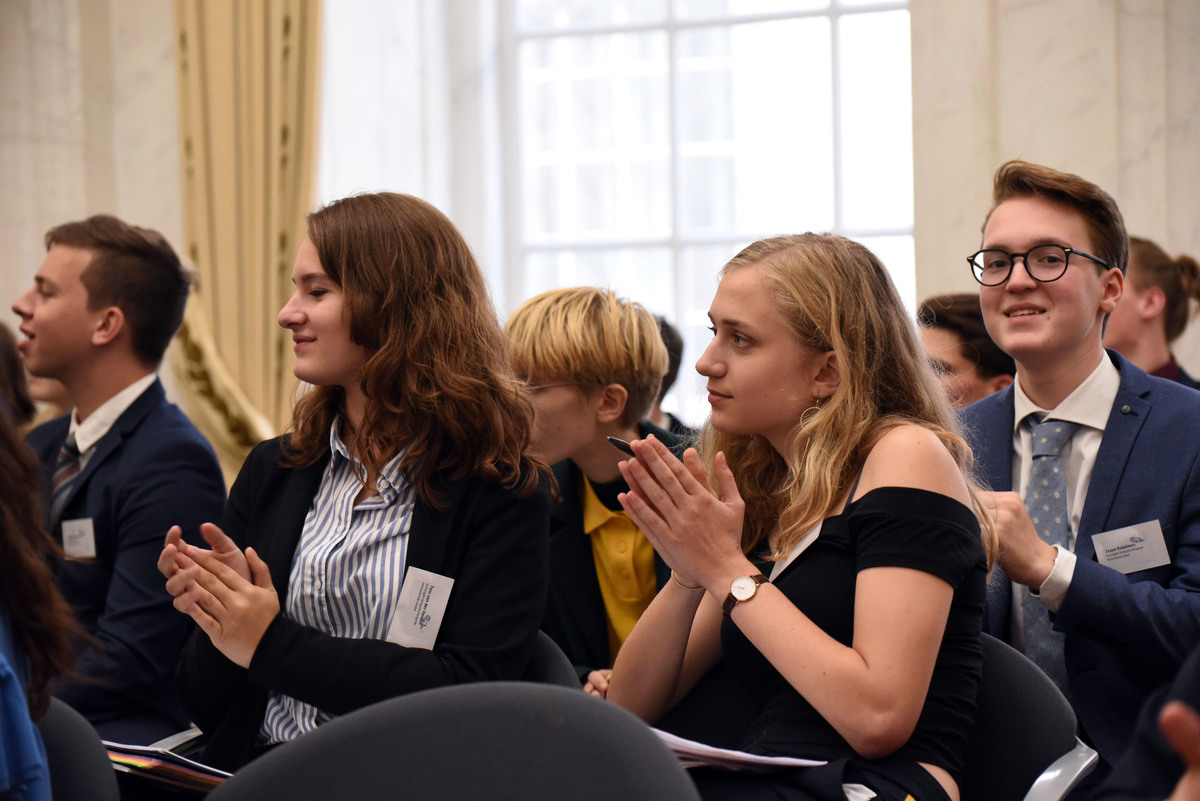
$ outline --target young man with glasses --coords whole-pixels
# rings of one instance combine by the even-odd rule
[[[1104,322],[1121,297],[1129,245],[1121,213],[1109,194],[1080,177],[1018,160],[1001,165],[995,177],[992,209],[984,222],[982,249],[968,259],[980,289],[981,306],[991,338],[1017,361],[1015,384],[961,411],[982,481],[996,491],[984,495],[984,505],[993,513],[1001,543],[998,565],[1004,573],[991,583],[985,629],[1023,649],[1051,675],[1073,702],[1083,735],[1110,765],[1125,751],[1140,705],[1149,693],[1173,676],[1200,636],[1200,393],[1149,376],[1101,344]]]

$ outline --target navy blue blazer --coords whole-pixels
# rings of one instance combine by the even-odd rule
[[[281,692],[336,716],[408,692],[466,682],[520,679],[535,642],[546,589],[546,556],[549,497],[548,480],[531,495],[520,499],[513,491],[475,477],[453,479],[442,474],[435,483],[447,505],[441,510],[415,499],[407,551],[407,564],[456,579],[433,650],[405,647],[382,640],[335,637],[279,614],[268,627],[247,670],[226,659],[199,628],[188,642],[178,670],[180,692],[193,721],[209,736],[202,761],[231,771],[253,758],[270,691]],[[267,564],[282,605],[287,597],[292,562],[308,512],[319,489],[328,454],[312,466],[294,469],[280,466],[283,437],[263,442],[250,453],[232,488],[223,523],[224,531],[243,548],[251,545]]]
[[[580,491],[581,470],[569,459],[552,466],[560,497],[550,510],[550,583],[541,627],[560,647],[572,662],[582,683],[591,671],[610,667],[611,661],[607,616],[599,584],[590,537],[584,534],[582,497]],[[643,422],[638,429],[642,439],[651,433],[679,454],[684,449],[682,440],[662,428]],[[670,567],[655,553],[656,584],[660,590],[670,578]]]
[[[184,414],[167,400],[161,383],[156,380],[118,419],[99,443],[73,486],[63,513],[63,520],[91,518],[97,554],[93,561],[61,561],[57,566],[58,585],[96,646],[80,650],[75,667],[83,680],[61,677],[52,684],[52,693],[82,713],[106,739],[144,745],[188,726],[188,719],[176,694],[173,678],[176,661],[191,630],[191,621],[175,610],[156,565],[168,528],[179,524],[188,542],[201,543],[199,524],[219,521],[225,499],[225,482],[213,449]],[[44,499],[51,498],[51,475],[69,428],[69,415],[35,428],[27,437],[41,462]],[[61,529],[52,532],[61,545]]]
[[[1173,382],[1151,377],[1112,350],[1107,352],[1120,373],[1120,385],[1096,460],[1076,540],[1077,563],[1073,579],[1052,624],[1065,635],[1065,657],[1072,702],[1083,728],[1105,761],[1115,762],[1126,749],[1142,702],[1158,687],[1172,678],[1200,638],[1200,393]],[[959,416],[976,457],[977,476],[990,490],[1012,491],[1014,389],[1010,387],[962,409]],[[1171,564],[1124,575],[1097,562],[1091,535],[1149,521],[1160,522]],[[1011,642],[1012,583],[997,569],[990,584],[984,630]]]

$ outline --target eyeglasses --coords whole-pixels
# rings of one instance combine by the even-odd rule
[[[975,279],[983,286],[1000,286],[1008,280],[1018,257],[1023,259],[1026,272],[1036,281],[1045,283],[1057,280],[1065,274],[1071,254],[1076,254],[1091,260],[1105,268],[1109,266],[1106,261],[1084,251],[1055,244],[1046,244],[1031,249],[1024,253],[1011,253],[999,248],[983,249],[968,257]]]
[[[576,386],[576,382],[561,382],[540,384],[528,382],[524,382],[524,388],[531,393],[536,393],[553,388],[568,386]]]

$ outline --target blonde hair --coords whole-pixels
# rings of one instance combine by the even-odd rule
[[[668,355],[655,317],[641,304],[619,297],[610,290],[591,287],[575,287],[548,291],[527,300],[510,317],[505,326],[511,340],[512,363],[517,374],[526,378],[572,381],[584,389],[615,383],[627,389],[628,397],[622,417],[623,425],[633,426],[646,417],[652,407],[668,365]]]
[[[711,479],[716,452],[724,451],[747,507],[741,544],[746,554],[757,551],[776,526],[780,530],[771,558],[787,555],[806,532],[832,512],[854,481],[872,447],[889,429],[911,422],[933,432],[953,456],[966,481],[983,528],[983,542],[990,563],[995,550],[995,535],[985,510],[978,504],[971,475],[972,453],[957,428],[954,413],[921,348],[916,331],[882,263],[867,247],[840,236],[810,233],[765,239],[748,246],[724,266],[721,275],[752,267],[761,270],[775,304],[801,345],[818,353],[835,352],[842,377],[834,394],[796,420],[790,453],[781,457],[762,436],[725,434],[705,425],[701,449]]]

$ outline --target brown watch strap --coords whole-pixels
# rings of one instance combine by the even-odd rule
[[[761,573],[749,576],[755,583],[755,592],[744,599],[739,599],[732,593],[732,587],[723,604],[723,615],[728,617],[738,602],[745,600],[750,600],[757,592],[758,587],[770,580]]]

